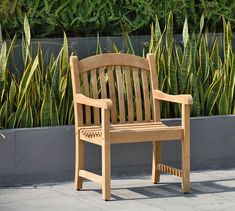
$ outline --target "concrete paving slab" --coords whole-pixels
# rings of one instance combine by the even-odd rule
[[[182,194],[181,189],[180,178],[168,175],[161,175],[161,182],[158,184],[152,184],[149,176],[140,175],[139,177],[129,177],[113,178],[112,183],[112,197],[110,201],[106,202],[101,199],[101,186],[89,181],[84,181],[84,189],[81,191],[75,191],[71,182],[45,184],[26,186],[3,188],[0,189],[0,211],[36,211],[45,210],[60,211],[64,210],[89,211],[107,211],[121,210],[124,211],[139,211],[143,210],[165,211],[174,211],[178,210],[183,211],[214,211],[235,210],[235,169],[228,170],[198,171],[191,173],[191,190],[189,194]]]

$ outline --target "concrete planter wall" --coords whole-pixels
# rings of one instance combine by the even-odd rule
[[[69,180],[73,180],[74,168],[74,126],[60,126],[58,127],[49,127],[37,128],[0,130],[6,137],[6,141],[0,141],[0,186],[5,186],[21,184],[29,184],[43,182],[53,182]],[[235,115],[229,115],[227,116],[215,116],[209,117],[191,118],[191,166],[192,170],[204,169],[235,168]],[[152,143],[137,143],[135,144],[121,144],[112,146],[112,176],[122,175],[151,174],[151,153]],[[171,142],[163,143],[163,151],[162,156],[163,162],[176,166],[180,166],[181,154],[180,142]],[[85,165],[87,169],[100,173],[101,163],[101,154],[99,146],[87,144],[85,149],[86,159]],[[169,125],[180,125],[180,119],[169,119],[163,121]]]

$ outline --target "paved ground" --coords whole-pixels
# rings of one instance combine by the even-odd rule
[[[92,182],[84,182],[84,191],[74,191],[72,183],[48,184],[43,184],[35,186],[25,186],[0,189],[0,211],[36,211],[40,210],[59,211],[91,211],[108,210],[137,211],[141,210],[148,211],[152,210],[157,211],[182,211],[201,210],[206,211],[210,210],[217,211],[231,211],[235,210],[235,169],[230,170],[206,171],[194,172],[191,175],[191,192],[188,194],[182,194],[180,191],[180,180],[174,176],[164,175],[161,176],[161,183],[156,185],[152,184],[149,176],[143,176],[127,178],[118,178],[112,180],[112,201],[104,202],[101,198],[100,186]]]

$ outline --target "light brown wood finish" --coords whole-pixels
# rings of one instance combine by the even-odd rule
[[[133,104],[133,98],[132,87],[131,82],[130,71],[130,67],[125,67],[125,74],[126,88],[128,103],[127,101],[128,109],[128,122],[131,123],[134,121]]]
[[[92,91],[92,95],[94,99],[98,99],[98,89],[97,84],[98,86],[97,80],[96,69],[92,69],[94,70],[91,70],[91,77]],[[96,125],[100,124],[100,112],[98,108],[93,108],[94,114],[94,124]]]
[[[104,200],[106,200],[110,199],[111,195],[110,191],[111,185],[111,165],[110,138],[110,111],[107,109],[102,109],[102,152],[102,196]]]
[[[106,109],[111,107],[112,105],[112,101],[109,99],[96,99],[90,98],[82,94],[75,94],[75,102],[79,104],[82,104],[95,107],[98,108],[104,108]]]
[[[159,165],[161,161],[161,143],[158,141],[154,141],[153,144],[153,150],[152,155],[153,153],[152,160],[152,182],[155,184],[159,182],[160,180],[160,171],[157,167],[157,165]]]
[[[153,141],[153,148],[152,181],[155,183],[159,182],[161,171],[167,173],[177,176],[182,177],[182,191],[187,193],[190,189],[190,106],[192,99],[190,95],[180,95],[174,96],[163,93],[158,90],[158,85],[157,72],[153,54],[148,54],[146,59],[132,55],[114,54],[104,54],[102,55],[90,57],[79,62],[77,57],[71,57],[70,61],[72,76],[74,102],[76,142],[75,189],[82,189],[82,179],[86,178],[102,185],[102,196],[104,200],[110,199],[111,173],[111,158],[110,145],[113,144]],[[169,140],[182,140],[182,170],[171,167],[161,163],[161,148],[160,141],[166,141]],[[84,170],[84,141],[99,145],[102,149],[102,176]],[[163,100],[182,104],[182,126],[167,126],[160,121],[160,100]],[[95,125],[91,125],[91,112],[87,109],[91,106],[96,109],[94,113]],[[150,99],[153,99],[153,119],[151,118],[150,109]],[[83,118],[83,105],[85,105],[85,110],[87,119],[84,125]],[[80,90],[80,77],[82,77],[83,83],[83,90]],[[151,89],[149,91],[148,80],[150,74]],[[92,89],[92,98],[90,98],[89,89],[90,85]],[[101,94],[98,96],[98,90],[101,86]],[[98,109],[101,109],[101,126],[100,123],[100,114]],[[133,102],[133,92],[135,96],[136,103]],[[88,80],[88,74],[91,74],[91,81]],[[127,108],[128,118],[124,115]],[[134,112],[136,112],[136,120],[134,120]],[[144,105],[144,116],[142,109],[142,105]],[[103,99],[96,99],[100,96]],[[119,112],[116,111],[119,107]]]
[[[102,176],[83,170],[80,170],[79,172],[79,176],[90,180],[96,182],[100,184],[102,184]]]
[[[157,168],[157,165],[160,164],[161,160],[161,143],[156,139],[157,140],[153,141],[153,147],[152,171],[152,181],[154,184],[159,182],[160,180],[160,172]],[[158,89],[158,80],[156,67],[153,54],[148,54],[147,57],[149,63],[151,79],[151,88],[152,92]],[[160,102],[158,99],[154,99],[153,97],[153,117],[154,121],[159,122],[160,120]]]
[[[113,75],[113,67],[111,66],[106,67],[108,68],[108,73],[109,83],[109,87],[110,97],[113,103],[113,105],[111,109],[111,121],[112,123],[116,123],[117,121],[117,113],[116,102],[117,102],[116,98],[115,87],[115,83]]]
[[[87,72],[83,72],[85,73],[82,73],[83,85],[83,94],[88,97],[89,97],[89,89],[88,76]],[[90,125],[91,123],[91,110],[90,106],[85,106],[85,119],[86,125]]]
[[[119,119],[120,123],[125,123],[125,107],[124,100],[124,96],[123,92],[124,94],[123,82],[121,68],[120,66],[116,66],[116,69],[115,67],[117,81],[118,91],[119,107]]]
[[[85,72],[94,69],[106,66],[114,66],[112,65],[119,66],[124,66],[135,67],[146,70],[149,70],[149,68],[147,60],[141,57],[138,57],[134,55],[127,54],[107,53],[108,54],[103,54],[89,57],[84,59],[79,62],[79,69],[81,69],[80,73],[83,72]]]
[[[105,68],[103,67],[104,68],[100,68],[99,72],[99,76],[101,87],[101,97],[103,98],[107,98],[107,92],[106,85],[106,81]]]
[[[191,95],[172,95],[166,94],[158,90],[153,90],[153,96],[155,99],[167,101],[172,102],[184,104],[188,105],[192,104],[192,99]]]
[[[182,176],[182,171],[178,169],[174,168],[164,164],[158,164],[156,168],[160,171],[166,173],[180,177]]]
[[[112,144],[123,143],[127,143],[142,142],[151,141],[157,136],[159,141],[160,140],[177,140],[181,139],[183,131],[182,127],[180,126],[172,126],[170,127],[163,124],[147,125],[142,124],[144,125],[138,126],[139,125],[127,126],[121,126],[111,125],[110,128],[110,141]],[[91,128],[82,127],[84,128],[79,130],[81,130],[81,135],[82,137],[86,136],[87,137],[82,139],[87,139],[94,140],[94,144],[99,144],[99,142],[95,143],[95,140],[100,141],[102,140],[102,128],[100,127],[95,127]]]
[[[140,71],[136,68],[132,68],[133,70],[134,87],[135,93],[136,110],[136,116],[137,122],[142,122],[142,105],[141,94],[139,81],[139,77],[138,72]]]
[[[141,71],[142,84],[143,88],[144,102],[145,119],[146,122],[149,122],[151,120],[150,105],[149,92],[148,83],[147,76],[147,72],[145,71]]]
[[[76,138],[75,147],[75,185],[75,189],[78,190],[82,189],[83,181],[82,177],[79,175],[79,171],[82,169],[84,169],[84,143],[80,138],[79,131],[76,131],[75,134],[75,140]]]
[[[184,130],[183,136],[182,139],[182,191],[186,193],[190,191],[190,105],[183,104],[182,107],[182,126]]]
[[[76,128],[83,125],[82,104],[77,104],[75,100],[74,101],[74,105],[75,123],[76,127],[75,132],[75,180],[74,184],[76,189],[78,190],[82,188],[83,183],[83,179],[79,175],[79,170],[83,169],[84,167],[84,144],[80,137],[79,131]],[[71,72],[72,82],[73,96],[76,96],[79,92],[80,94],[80,84],[79,75],[78,62],[78,58],[74,56],[70,57],[70,62]]]

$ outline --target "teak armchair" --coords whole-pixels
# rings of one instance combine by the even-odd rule
[[[158,183],[160,178],[160,172],[163,172],[182,177],[182,192],[189,192],[190,188],[190,104],[192,104],[192,99],[191,95],[168,95],[158,90],[158,83],[157,72],[153,54],[148,54],[147,59],[133,55],[123,54],[108,53],[103,55],[92,56],[79,61],[76,56],[71,56],[70,61],[73,89],[75,120],[76,148],[75,187],[78,190],[82,188],[83,178],[89,179],[102,185],[102,196],[104,200],[110,199],[111,173],[110,144],[142,142],[153,141],[152,181],[154,183]],[[182,170],[171,167],[161,163],[161,155],[160,142],[167,140],[181,140],[182,146]],[[84,141],[100,145],[102,150],[102,176],[84,170]],[[182,104],[182,116],[181,126],[167,126],[160,121],[160,100]]]

